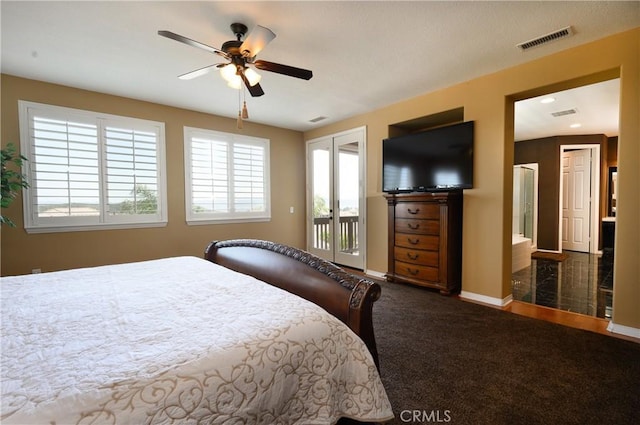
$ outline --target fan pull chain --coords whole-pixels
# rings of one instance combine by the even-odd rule
[[[242,129],[243,127],[243,118],[241,108],[241,94],[239,89],[238,96],[238,104],[239,108],[237,122],[237,129]]]
[[[243,102],[242,114],[242,118],[244,119],[248,119],[249,117],[247,108],[246,103],[246,101]]]
[[[242,88],[243,98],[242,119],[248,119],[249,117],[247,108],[246,104],[246,100],[245,95],[246,97],[246,93],[245,91],[246,87],[244,87]]]

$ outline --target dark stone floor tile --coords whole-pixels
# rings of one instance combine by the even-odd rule
[[[569,256],[566,260],[559,262],[543,259],[532,259],[531,266],[512,274],[512,297],[516,300],[597,317],[607,318],[611,317],[612,303],[613,273],[613,250],[605,249],[602,255],[566,251]]]

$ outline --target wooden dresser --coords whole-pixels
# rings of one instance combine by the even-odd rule
[[[462,215],[463,209],[462,190],[447,192],[426,192],[391,194],[385,195],[388,205],[388,267],[387,280],[393,282],[401,282],[439,289],[442,294],[459,293],[461,285],[462,247]]]

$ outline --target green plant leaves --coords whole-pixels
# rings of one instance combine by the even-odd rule
[[[17,152],[16,146],[12,143],[8,143],[6,147],[0,150],[1,167],[0,180],[0,208],[6,208],[14,201],[21,189],[29,187],[26,176],[22,173],[21,168],[24,161],[27,161],[27,158]],[[0,224],[6,224],[12,227],[16,225],[8,218],[0,214]]]

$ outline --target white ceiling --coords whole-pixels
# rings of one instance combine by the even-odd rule
[[[189,2],[145,1],[141,2],[103,1],[32,2],[1,0],[1,69],[3,73],[236,118],[238,110],[238,91],[228,88],[217,72],[186,82],[176,76],[220,61],[220,57],[157,35],[157,30],[168,30],[215,47],[235,38],[228,26],[237,21],[251,28],[258,24],[269,28],[278,35],[257,57],[261,59],[313,70],[314,76],[309,82],[260,70],[265,96],[246,99],[251,121],[304,131],[481,76],[610,35],[640,26],[640,1],[555,2],[551,1],[521,2],[346,1],[248,2],[241,1]],[[519,113],[516,139],[537,138],[541,128],[558,133],[554,126],[563,120],[547,121],[549,108],[575,107],[597,130],[578,129],[577,133],[617,133],[617,90],[609,83],[595,92],[558,95],[558,101],[542,110],[523,103],[516,108],[528,112],[521,122]],[[571,25],[574,35],[522,52],[515,45]],[[318,117],[327,117],[315,124],[309,121]],[[603,108],[616,108],[614,113]]]
[[[515,103],[515,141],[528,140],[551,136],[579,134],[604,134],[609,137],[618,136],[620,89],[620,79],[615,79],[527,99]]]

